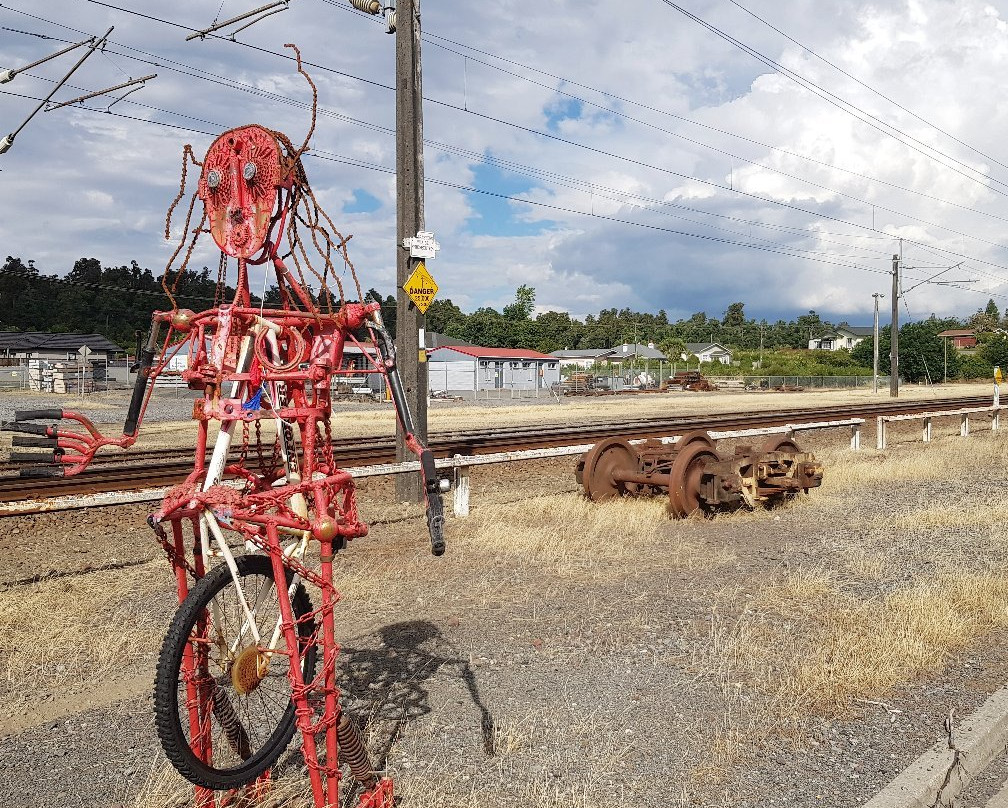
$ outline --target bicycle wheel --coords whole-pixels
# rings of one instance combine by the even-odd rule
[[[236,582],[225,563],[213,569],[192,588],[173,618],[159,656],[154,694],[157,731],[167,758],[185,778],[196,785],[215,790],[228,790],[250,783],[272,766],[287,746],[295,730],[296,718],[288,674],[289,656],[277,653],[267,661],[258,648],[268,644],[281,615],[270,558],[258,554],[237,557],[238,583],[254,616],[261,642],[257,645],[239,600]],[[303,586],[299,583],[290,598],[301,641],[302,673],[307,682],[315,676],[316,646],[310,642],[315,628],[311,604]],[[278,648],[286,652],[286,645],[281,635]]]

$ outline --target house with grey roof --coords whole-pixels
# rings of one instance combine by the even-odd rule
[[[863,340],[872,337],[874,330],[873,326],[861,327],[842,325],[826,332],[818,338],[810,339],[808,345],[809,349],[829,350],[834,351],[843,349],[850,350]]]
[[[78,352],[81,347],[87,347],[93,360],[110,360],[127,356],[126,350],[98,334],[53,333],[45,332],[12,332],[2,331],[0,335],[0,357],[23,360],[40,359],[51,361],[75,361],[78,357]]]
[[[597,362],[603,361],[604,357],[611,349],[600,348],[602,349],[564,349],[551,352],[551,356],[556,357],[561,367],[574,366],[586,369],[590,367]]]
[[[730,349],[715,342],[710,342],[706,343],[686,343],[686,352],[701,362],[718,362],[726,365],[730,365],[732,360]]]

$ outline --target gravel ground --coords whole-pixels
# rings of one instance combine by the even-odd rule
[[[993,631],[981,643],[951,655],[941,673],[923,676],[827,718],[806,719],[786,733],[767,731],[757,690],[710,662],[718,649],[714,630],[748,614],[748,593],[796,568],[837,567],[853,544],[887,553],[894,573],[882,577],[844,580],[845,592],[876,599],[931,571],[942,558],[972,548],[965,564],[981,571],[1005,554],[987,544],[986,534],[950,536],[945,528],[911,544],[899,534],[879,535],[875,517],[919,504],[954,506],[968,498],[1003,503],[1008,474],[996,468],[974,478],[924,484],[906,481],[858,488],[846,503],[817,503],[815,494],[798,506],[756,517],[668,524],[669,543],[687,539],[722,561],[696,569],[643,563],[587,565],[582,573],[558,577],[548,569],[479,569],[479,577],[433,601],[419,579],[414,598],[395,603],[391,614],[360,615],[341,627],[344,644],[341,675],[348,708],[370,721],[370,746],[376,750],[392,749],[387,762],[406,805],[480,805],[592,806],[615,801],[628,805],[819,805],[849,808],[865,801],[941,736],[948,711],[967,716],[1008,678],[1008,631]],[[78,711],[57,692],[58,709],[41,709],[15,732],[0,718],[0,805],[46,808],[133,806],[163,759],[153,734],[149,685],[155,650],[132,666],[126,694]],[[7,586],[44,566],[52,546],[68,548],[52,569],[70,575],[98,557],[137,562],[157,556],[142,521],[143,508],[133,508],[5,519],[0,554]],[[473,492],[519,499],[530,490],[572,490],[571,462],[502,467],[473,474]],[[372,535],[417,553],[419,522],[390,522]],[[365,514],[387,493],[377,482],[361,497]],[[368,544],[346,554],[353,563],[368,563]]]

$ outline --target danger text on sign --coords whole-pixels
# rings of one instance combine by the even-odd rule
[[[436,295],[438,287],[433,278],[427,270],[423,262],[419,262],[404,286],[404,290],[421,313],[425,313]]]

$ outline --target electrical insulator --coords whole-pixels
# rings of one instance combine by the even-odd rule
[[[391,34],[395,33],[396,27],[396,16],[397,12],[394,10],[388,10],[386,15],[387,29],[387,33]]]
[[[363,12],[376,15],[381,13],[382,8],[380,0],[350,0],[350,2],[354,7]]]
[[[0,72],[0,83],[6,83],[12,80],[16,74],[16,71],[9,69],[5,69]]]
[[[14,137],[14,133],[7,135],[0,143],[0,154],[7,152],[11,147],[13,143]]]

